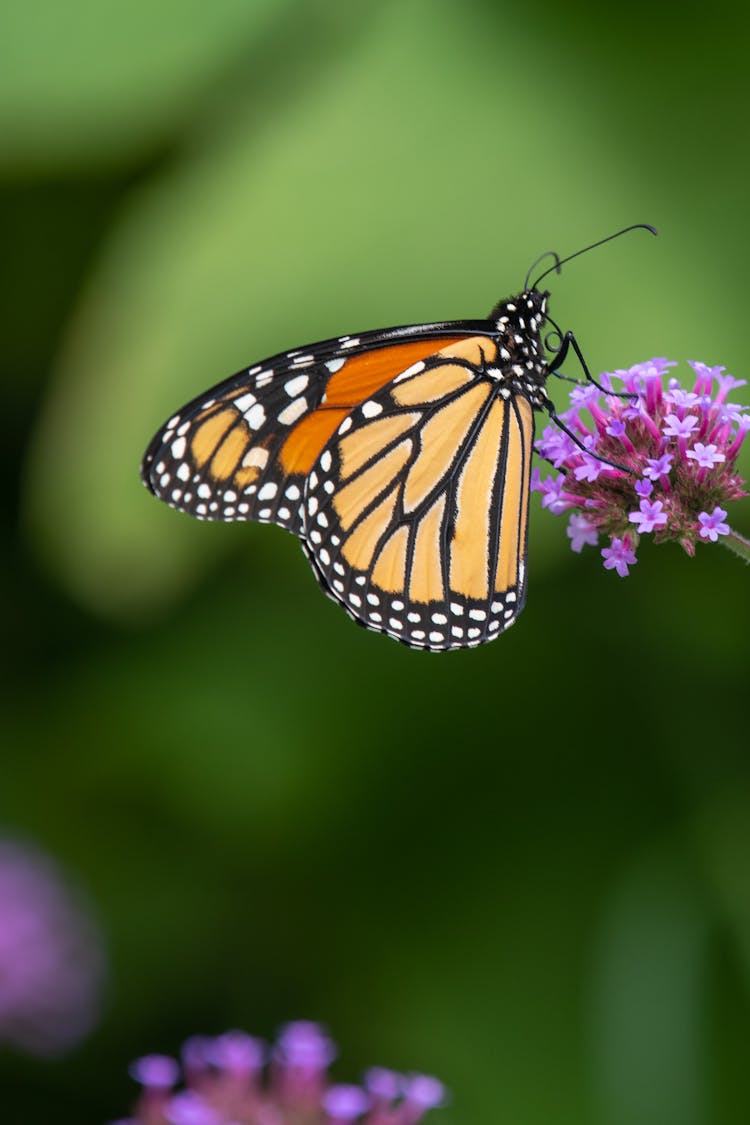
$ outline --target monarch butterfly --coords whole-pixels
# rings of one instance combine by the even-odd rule
[[[421,324],[342,336],[275,356],[242,371],[198,396],[172,416],[153,438],[142,461],[142,480],[157,498],[202,520],[273,522],[297,535],[323,590],[358,623],[414,648],[435,651],[472,647],[495,638],[514,623],[525,604],[528,507],[535,410],[545,410],[563,428],[544,387],[572,347],[587,378],[593,382],[573,333],[562,333],[547,312],[549,292],[536,289],[540,280],[584,250],[556,262],[529,286],[529,272],[521,294],[498,303],[487,319]],[[546,360],[542,326],[552,324],[560,342],[552,361]]]

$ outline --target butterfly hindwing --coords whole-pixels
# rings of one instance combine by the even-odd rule
[[[534,414],[528,400],[484,373],[497,359],[497,343],[484,336],[457,340],[416,362],[350,412],[342,421],[306,479],[302,516],[302,542],[322,587],[361,624],[415,647],[437,650],[475,646],[498,635],[513,622],[524,605],[528,490]]]

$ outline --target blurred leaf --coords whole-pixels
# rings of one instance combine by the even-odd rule
[[[712,883],[737,956],[746,986],[750,992],[750,885],[748,881],[748,857],[750,853],[750,789],[744,778],[739,783],[709,791],[696,816],[696,832],[707,874]]]
[[[107,155],[117,156],[162,138],[199,105],[215,76],[239,60],[290,4],[287,0],[216,0],[209,4],[196,0],[117,0],[113,3],[71,0],[61,5],[48,0],[6,0],[0,18],[0,163],[21,166],[53,167]]]
[[[705,1121],[710,1087],[705,1043],[702,1037],[711,920],[706,901],[679,848],[666,848],[662,854],[649,853],[641,858],[610,891],[610,900],[603,916],[595,958],[592,1037],[595,1084],[601,1109],[597,1119],[604,1125],[696,1125]]]

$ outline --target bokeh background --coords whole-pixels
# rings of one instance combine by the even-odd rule
[[[103,1016],[83,1046],[53,1062],[0,1051],[0,1116],[11,1125],[100,1123],[124,1114],[134,1093],[126,1063],[145,1051],[174,1051],[187,1035],[238,1026],[267,1036],[286,1018],[322,1019],[343,1047],[336,1074],[351,1079],[370,1062],[437,1073],[453,1090],[444,1125],[739,1125],[750,1119],[750,743],[748,736],[748,570],[724,549],[705,546],[691,561],[676,547],[644,544],[630,579],[605,572],[595,551],[571,554],[563,524],[532,502],[529,604],[517,629],[482,650],[438,656],[411,652],[357,628],[319,592],[296,542],[277,528],[196,524],[152,500],[138,483],[138,461],[153,431],[176,406],[226,374],[284,348],[367,327],[485,315],[545,249],[568,253],[633,221],[658,225],[660,240],[635,233],[572,264],[552,280],[554,317],[575,330],[595,372],[661,355],[723,365],[738,378],[750,373],[747,319],[750,76],[745,58],[749,16],[733,0],[679,5],[423,0],[347,3],[343,0],[130,0],[129,4],[5,0],[0,28],[0,120],[4,517],[5,674],[0,809],[3,834],[31,840],[62,862],[93,903],[109,956]],[[738,503],[729,520],[749,535],[750,506]]]

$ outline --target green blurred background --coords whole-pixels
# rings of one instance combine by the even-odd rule
[[[296,542],[277,528],[197,524],[150,499],[138,481],[138,461],[153,431],[176,406],[226,374],[284,348],[367,327],[485,315],[545,249],[568,253],[631,222],[654,222],[662,237],[634,234],[573,264],[552,281],[553,316],[576,332],[595,372],[658,356],[700,359],[746,377],[750,78],[745,57],[750,16],[732,1],[671,5],[424,0],[354,4],[339,0],[130,0],[129,4],[6,0],[0,22],[0,131],[5,489],[6,689],[0,799],[3,829],[33,838],[69,867],[95,900],[112,964],[104,1017],[93,1036],[67,1059],[50,1063],[0,1055],[0,1117],[11,1124],[102,1122],[125,1113],[133,1092],[125,1067],[133,1056],[236,1025],[266,1036],[288,1017],[323,1019],[342,1047],[341,1078],[372,1062],[437,1073],[453,1090],[444,1125],[743,1125],[750,1119],[750,744],[747,732],[748,571],[722,548],[644,547],[628,581],[605,572],[595,551],[571,554],[563,522],[532,504],[529,604],[516,630],[477,651],[439,656],[415,653],[357,628],[319,592]],[[729,519],[750,534],[750,509],[738,504]]]

